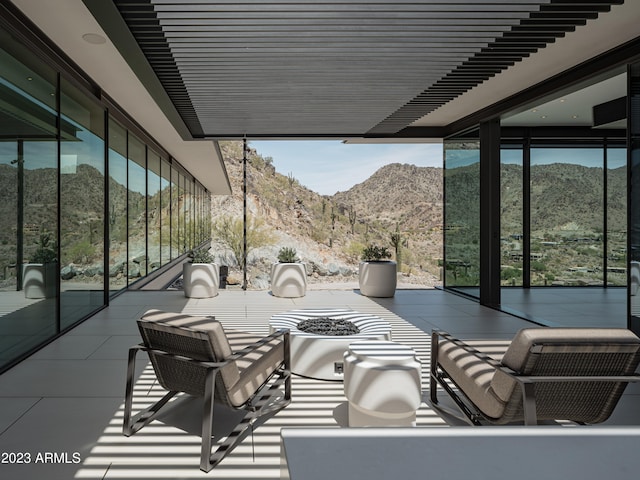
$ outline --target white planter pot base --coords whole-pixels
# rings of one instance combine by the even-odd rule
[[[307,284],[306,277],[306,269],[304,263],[273,263],[271,270],[271,290],[274,297],[296,298],[305,296]]]
[[[183,288],[185,296],[189,298],[209,298],[218,295],[219,277],[219,270],[217,264],[193,263],[185,263],[183,266]]]
[[[393,297],[397,286],[397,266],[395,261],[381,261],[377,262],[373,262],[361,262],[359,266],[359,285],[361,294],[370,297]]]

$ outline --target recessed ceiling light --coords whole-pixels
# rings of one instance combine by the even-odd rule
[[[545,119],[548,117],[545,115],[543,115],[539,118]]]
[[[579,118],[579,116],[577,115],[573,115],[572,118],[575,119]]]
[[[34,79],[31,77],[27,77],[28,82],[29,81],[32,81]]]
[[[87,33],[83,35],[82,34],[83,41],[84,40],[88,43],[96,45],[102,44],[106,43],[106,39],[101,35],[93,33]]]
[[[565,101],[565,99],[560,99],[560,103],[564,103]]]
[[[537,109],[533,109],[532,112],[532,113],[536,113],[538,110]]]

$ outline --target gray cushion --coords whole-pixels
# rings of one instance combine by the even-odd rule
[[[149,310],[143,315],[141,320],[154,323],[177,327],[181,327],[186,333],[190,330],[194,332],[205,332],[208,336],[210,344],[214,354],[214,358],[206,359],[201,360],[219,361],[223,361],[233,354],[222,325],[214,317],[194,316],[183,314],[164,312],[157,310]],[[240,376],[239,371],[236,365],[233,363],[224,367],[221,371],[221,375],[226,389],[228,390],[236,384]]]
[[[458,386],[481,411],[490,418],[499,418],[504,410],[504,403],[495,397],[489,390],[490,385],[496,371],[496,368],[451,342],[443,338],[439,343],[438,360],[441,366]],[[511,342],[497,340],[499,341],[464,341],[465,344],[478,352],[499,361]]]
[[[502,360],[503,364],[512,370],[525,375],[537,374],[542,375],[588,375],[605,375],[613,373],[607,370],[601,371],[597,369],[606,367],[598,360],[581,364],[570,364],[566,362],[556,370],[540,372],[538,362],[544,344],[547,353],[606,353],[632,353],[637,352],[640,339],[627,329],[597,328],[532,328],[519,330]],[[518,383],[503,372],[497,372],[491,384],[491,391],[501,400],[505,402],[510,399]],[[632,371],[624,372],[618,370],[616,374],[632,373]]]
[[[608,375],[628,375],[634,372],[640,360],[640,339],[627,329],[595,328],[533,328],[520,330],[511,342],[491,341],[463,341],[467,347],[473,347],[481,356],[483,352],[496,361],[502,359],[500,364],[487,362],[445,338],[440,340],[438,358],[441,367],[485,416],[497,423],[505,423],[522,420],[522,395],[517,382],[510,376],[499,369],[501,365],[523,375],[557,376]],[[545,382],[536,384],[537,413],[539,419],[566,419],[591,423],[598,423],[606,420],[615,406],[626,384],[622,382],[587,382]]]
[[[238,330],[224,330],[221,324],[212,317],[196,316],[175,313],[163,312],[159,310],[150,310],[142,316],[141,323],[153,323],[155,328],[166,328],[179,327],[179,333],[174,330],[170,333],[196,337],[205,333],[213,355],[209,358],[197,358],[201,360],[223,361],[238,352],[262,339],[262,336]],[[284,358],[284,342],[279,338],[271,340],[250,353],[225,366],[221,371],[222,383],[227,395],[228,403],[234,406],[242,406],[280,365]],[[199,393],[201,389],[185,391],[192,393]],[[161,382],[166,389],[173,386]],[[155,372],[160,376],[167,377],[161,372]],[[194,379],[196,383],[202,380]],[[221,392],[217,391],[217,397]]]

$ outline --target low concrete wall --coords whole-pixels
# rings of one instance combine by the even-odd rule
[[[520,480],[545,480],[559,478],[589,480],[612,480],[636,478],[640,475],[640,465],[637,461],[640,427],[608,427],[596,426],[574,427],[538,426],[534,427],[477,427],[389,428],[322,428],[306,429],[286,428],[281,431],[282,478],[294,480],[322,480],[361,479],[372,480],[417,479],[427,478],[452,480],[516,478]]]

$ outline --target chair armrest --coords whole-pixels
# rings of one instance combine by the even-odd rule
[[[223,362],[213,362],[197,360],[192,358],[169,353],[162,350],[154,349],[147,347],[143,344],[139,344],[133,346],[129,349],[130,355],[135,351],[142,351],[151,352],[158,355],[171,358],[180,361],[187,363],[191,363],[203,366],[209,368],[221,368],[228,364],[231,360],[226,360]]]
[[[154,349],[147,347],[142,343],[132,346],[129,351],[131,356],[133,351],[142,351],[151,352],[155,354],[172,358],[184,362],[197,364],[209,368],[221,368],[230,363],[249,354],[258,349],[272,340],[282,336],[287,344],[289,340],[289,329],[280,329],[252,344],[233,354],[221,362],[213,362],[196,360],[188,357],[168,353],[162,350]]]
[[[226,359],[227,362],[234,361],[247,355],[258,349],[264,345],[279,337],[282,337],[286,344],[289,340],[289,329],[279,329],[271,334],[244,348],[233,354]]]
[[[441,337],[461,348],[466,352],[473,355],[484,362],[487,363],[496,368],[507,368],[508,371],[516,373],[504,366],[498,361],[486,354],[477,350],[463,341],[454,337],[446,331],[432,330],[432,348],[435,341],[438,342],[438,338]],[[432,353],[434,353],[434,349],[432,349]],[[437,353],[438,349],[435,350]]]
[[[510,375],[517,381],[520,383],[559,382],[582,382],[586,381],[601,382],[640,382],[640,375],[636,374],[635,375],[589,376],[534,376],[520,375],[505,367],[501,369],[501,370]]]

